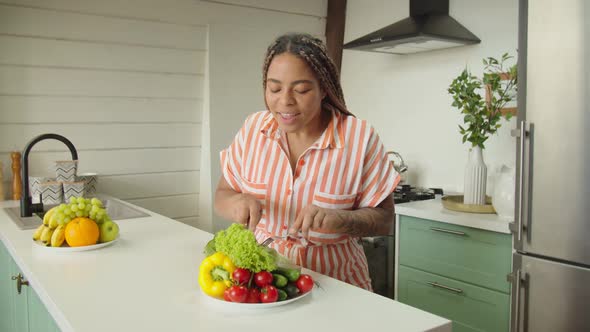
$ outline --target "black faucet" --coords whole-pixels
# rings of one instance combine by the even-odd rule
[[[54,139],[63,142],[69,149],[72,156],[72,160],[78,160],[78,155],[75,147],[68,139],[60,135],[48,133],[40,135],[31,140],[25,147],[22,154],[22,169],[21,173],[22,177],[22,193],[20,203],[21,217],[30,217],[34,212],[43,212],[43,205],[42,200],[37,204],[33,204],[31,199],[29,190],[28,167],[28,156],[30,151],[35,144],[43,140],[50,139]]]

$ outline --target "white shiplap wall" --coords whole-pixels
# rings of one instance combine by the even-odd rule
[[[275,36],[287,32],[299,31],[320,35],[324,34],[327,0],[101,0],[0,0],[0,159],[4,164],[5,192],[9,196],[10,164],[8,152],[22,149],[29,139],[43,132],[56,132],[70,138],[79,150],[81,172],[98,172],[103,191],[206,230],[212,230],[211,196],[219,175],[218,151],[228,145],[245,116],[264,107],[260,87],[260,68],[265,48]],[[32,174],[46,173],[53,160],[70,157],[61,145],[43,142],[36,145],[31,156]],[[229,63],[238,53],[239,63]],[[236,38],[240,39],[239,47],[234,47]]]
[[[0,3],[0,113],[0,159],[4,164],[5,180],[10,178],[10,151],[23,149],[27,141],[42,133],[58,133],[72,140],[79,153],[79,172],[95,172],[99,174],[99,190],[165,215],[193,224],[198,215],[201,125],[204,77],[207,51],[207,25],[158,20],[136,16],[97,13],[90,10],[76,10],[59,6],[60,2],[21,1],[13,3]],[[39,143],[33,149],[30,160],[31,174],[53,175],[50,169],[53,160],[68,158],[65,146],[56,141]]]

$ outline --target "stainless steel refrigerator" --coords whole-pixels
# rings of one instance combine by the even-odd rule
[[[590,40],[590,0],[521,0],[519,5],[518,104],[518,129],[512,132],[517,138],[517,172],[515,221],[511,226],[514,236],[513,270],[509,278],[512,282],[511,331],[550,332],[590,331],[590,77]]]

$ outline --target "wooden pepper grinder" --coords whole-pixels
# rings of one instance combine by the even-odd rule
[[[13,179],[12,188],[12,200],[20,200],[22,193],[21,165],[21,152],[11,152],[12,164]]]

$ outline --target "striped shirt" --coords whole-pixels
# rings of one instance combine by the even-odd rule
[[[251,194],[259,200],[263,207],[262,216],[255,232],[257,240],[261,242],[270,236],[286,237],[290,226],[304,207],[311,204],[324,208],[350,210],[368,207],[375,207],[393,192],[400,179],[388,159],[383,145],[374,129],[365,121],[336,112],[332,112],[332,119],[320,137],[298,159],[295,170],[290,166],[287,144],[277,122],[269,111],[262,111],[249,116],[229,147],[220,153],[223,177],[235,192]],[[270,245],[284,256],[299,265],[363,288],[371,290],[367,261],[359,239],[346,234],[310,230],[308,239],[288,240],[276,240]]]

